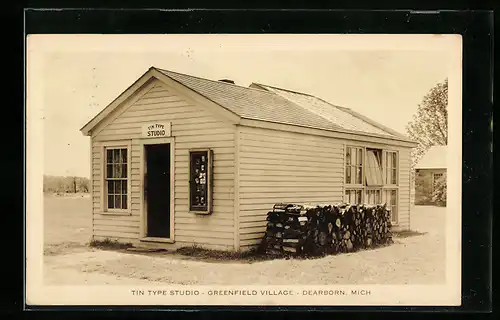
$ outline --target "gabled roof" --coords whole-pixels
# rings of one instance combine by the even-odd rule
[[[407,137],[398,133],[346,108],[335,106],[311,95],[254,83],[249,87],[245,87],[226,82],[206,79],[172,71],[155,68],[151,68],[142,78],[141,82],[145,82],[148,74],[152,77],[156,73],[164,81],[171,80],[189,89],[199,95],[241,118],[324,130],[359,134],[408,142],[414,142]],[[105,111],[110,105],[97,116],[83,127],[82,131],[87,133],[112,110]],[[127,99],[120,96],[112,104],[118,101]]]
[[[417,169],[443,169],[447,168],[447,146],[431,146],[428,150],[418,162],[415,167]]]

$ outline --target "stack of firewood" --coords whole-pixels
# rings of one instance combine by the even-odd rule
[[[348,204],[308,206],[292,204],[276,204],[268,214],[266,234],[261,244],[266,253],[275,254],[287,252],[304,255],[311,255],[332,254],[355,251],[361,249],[392,243],[390,216],[390,212],[385,205],[370,206],[366,205],[358,206],[352,206]]]
[[[301,253],[305,244],[307,233],[307,223],[308,219],[305,215],[306,212],[302,206],[291,204],[275,204],[272,211],[268,212],[267,219],[267,227],[264,244],[266,253],[273,254],[280,254],[284,252]]]

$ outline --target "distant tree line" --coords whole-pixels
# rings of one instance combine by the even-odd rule
[[[54,176],[44,175],[43,191],[47,193],[85,193],[89,192],[89,186],[90,180],[84,177],[70,176]]]

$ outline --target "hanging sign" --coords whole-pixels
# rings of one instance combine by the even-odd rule
[[[153,123],[149,123],[142,126],[142,137],[145,138],[153,138],[170,137],[171,135],[171,123],[169,122],[151,122]]]

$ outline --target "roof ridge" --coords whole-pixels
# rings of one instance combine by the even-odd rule
[[[269,85],[259,83],[255,82],[253,82],[254,84],[265,87],[269,87],[275,89],[289,92],[303,95],[312,97],[316,97],[315,96],[304,92],[301,92],[288,89],[277,87]]]
[[[229,86],[233,86],[245,89],[254,90],[261,92],[264,92],[275,95],[275,93],[265,90],[239,85],[234,83],[230,83],[222,81],[205,78],[175,71],[153,67],[159,71],[175,73],[176,74],[190,77],[207,81],[209,81]]]
[[[257,85],[266,86],[274,89],[279,90],[300,94],[317,99],[329,105],[342,111],[346,112],[362,121],[379,129],[391,135],[398,137],[404,137],[403,133],[400,133],[369,118],[349,108],[335,105],[328,101],[320,97],[310,94],[298,92],[281,88],[271,86],[263,84],[256,83]],[[315,113],[316,114],[327,120],[329,119],[321,114]]]
[[[363,115],[356,111],[349,108],[345,108],[347,113],[348,113],[357,118],[383,131],[388,132],[386,133],[399,137],[401,137],[408,138],[405,136],[401,133],[382,124]],[[329,104],[333,106],[338,107],[324,100],[322,100]]]
[[[239,86],[228,83],[223,82],[204,78],[190,75],[168,70],[156,68],[160,72],[169,72],[194,78],[206,81],[210,81],[216,83],[221,83],[227,85],[231,85],[239,87],[246,89],[251,89],[259,92],[260,93],[266,93],[276,98],[281,99],[301,109],[310,114],[323,119],[328,120],[312,111],[307,109],[293,101],[276,93],[271,91],[253,88]],[[235,113],[231,110],[219,103],[206,96],[205,94],[199,92],[195,89],[175,79],[172,80],[178,82],[196,92],[205,98],[220,106],[225,109],[229,110],[229,111]],[[343,129],[335,124],[331,124],[338,129]],[[170,78],[172,78],[167,74],[165,75]]]

